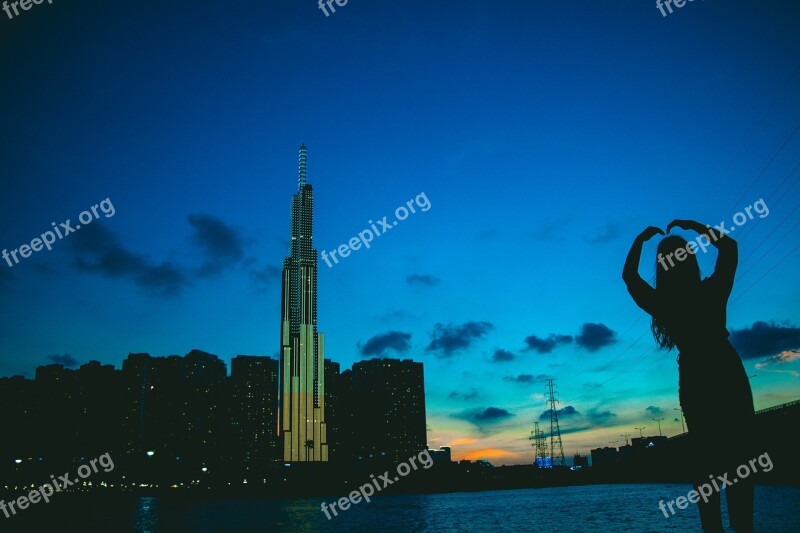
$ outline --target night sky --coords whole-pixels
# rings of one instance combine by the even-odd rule
[[[763,198],[770,215],[753,217],[731,235],[740,242],[740,266],[728,310],[728,327],[751,378],[757,409],[800,398],[800,278],[800,167],[800,3],[696,0],[664,18],[651,2],[495,2],[351,1],[326,17],[314,1],[120,2],[56,0],[36,5],[11,20],[0,10],[0,249],[16,249],[70,218],[73,228],[81,212],[108,198],[114,210],[15,265],[0,262],[0,374],[33,377],[36,366],[58,362],[73,367],[93,359],[119,366],[128,353],[184,354],[197,347],[228,360],[238,354],[277,356],[279,340],[280,266],[288,251],[290,201],[297,188],[297,150],[302,142],[309,147],[308,175],[315,192],[315,247],[329,252],[422,193],[431,204],[330,268],[319,260],[319,329],[326,334],[326,356],[345,366],[376,355],[424,361],[430,446],[452,445],[455,458],[488,459],[497,464],[529,462],[534,454],[527,437],[544,410],[544,379],[557,378],[566,453],[585,453],[646,425],[645,433],[657,434],[656,417],[666,435],[679,434],[676,352],[657,351],[644,313],[630,300],[620,275],[631,240],[645,227],[687,217],[715,225]],[[654,276],[656,239],[646,245],[640,270],[646,280]],[[702,274],[712,273],[715,251],[700,255]]]

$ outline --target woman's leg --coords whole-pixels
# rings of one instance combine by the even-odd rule
[[[717,491],[713,491],[706,501],[702,498],[698,500],[698,507],[700,514],[702,530],[706,533],[724,533],[724,529],[722,523],[720,504],[720,495]],[[707,476],[695,480],[694,489],[700,494],[699,486],[709,481]]]
[[[753,531],[754,489],[754,483],[749,479],[740,479],[737,484],[730,486],[726,489],[726,497],[731,528],[737,533],[749,533]]]

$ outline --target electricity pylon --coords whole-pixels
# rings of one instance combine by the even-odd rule
[[[556,406],[560,402],[556,397],[554,378],[547,379],[548,404],[550,405],[550,456],[555,467],[557,459],[562,467],[566,466],[565,457],[558,419],[558,415]],[[556,445],[558,448],[558,452],[556,452]]]

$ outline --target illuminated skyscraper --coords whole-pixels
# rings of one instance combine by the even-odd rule
[[[307,462],[328,461],[328,455],[325,414],[324,361],[324,335],[317,332],[317,252],[312,246],[313,206],[312,186],[306,183],[306,171],[307,151],[304,145],[300,147],[299,161],[298,192],[293,197],[291,211],[291,232],[290,255],[284,259],[282,279],[281,340],[280,360],[281,412],[279,423],[284,462]]]

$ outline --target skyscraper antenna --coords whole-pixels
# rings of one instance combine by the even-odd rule
[[[299,161],[298,184],[298,190],[302,190],[306,186],[307,170],[307,147],[302,143],[299,152]]]

